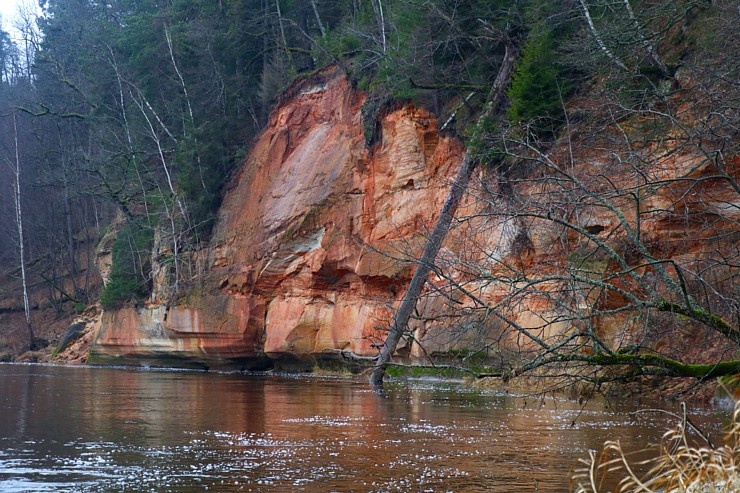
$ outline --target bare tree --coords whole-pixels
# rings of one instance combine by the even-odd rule
[[[740,109],[737,58],[715,50],[687,57],[675,80],[680,91],[670,96],[644,89],[639,101],[603,86],[564,106],[565,124],[556,134],[540,132],[536,121],[486,134],[487,156],[494,156],[468,188],[465,208],[444,229],[456,249],[425,251],[420,260],[421,282],[413,282],[393,323],[371,381],[379,385],[378,369],[389,361],[387,354],[403,338],[427,361],[436,364],[423,333],[408,327],[409,321],[445,320],[448,335],[457,335],[461,348],[472,339],[479,369],[471,372],[508,378],[524,374],[556,378],[556,385],[570,385],[575,381],[586,381],[593,385],[652,377],[690,377],[700,381],[740,372],[740,361],[736,356],[740,340],[740,168]],[[729,19],[723,25],[723,39],[738,39]],[[721,10],[731,17],[738,13],[730,7]],[[436,227],[429,244],[438,243]]]
[[[14,28],[21,34],[22,49],[24,61],[25,77],[29,81],[33,79],[32,69],[34,60],[40,46],[41,38],[37,24],[38,4],[30,0],[17,4],[17,15],[14,24]]]
[[[438,258],[432,272],[446,280],[462,326],[466,319],[478,325],[495,320],[504,328],[487,342],[493,372],[505,378],[533,372],[541,376],[566,377],[557,384],[569,384],[579,378],[595,384],[657,376],[695,378],[699,381],[740,372],[740,361],[735,357],[740,341],[740,169],[737,161],[740,121],[737,86],[733,79],[685,74],[685,90],[694,92],[697,103],[688,108],[680,99],[664,101],[662,109],[626,106],[611,93],[598,94],[603,104],[591,110],[572,109],[587,121],[598,121],[597,127],[568,123],[558,142],[546,142],[528,128],[510,128],[488,142],[506,157],[502,165],[489,169],[469,191],[479,207],[457,220],[456,242],[473,245],[478,251]],[[690,345],[704,341],[700,349]]]
[[[21,174],[21,162],[19,146],[19,137],[16,111],[12,111],[13,129],[13,140],[14,146],[12,159],[4,154],[3,158],[13,174],[13,197],[17,235],[19,260],[19,264],[21,275],[22,291],[25,320],[29,338],[29,348],[33,349],[35,345],[35,337],[31,318],[26,267],[25,253],[25,240],[23,228],[22,199]]]
[[[579,0],[579,5],[589,28],[600,50],[617,66],[623,70],[629,71],[626,65],[615,55],[612,52],[605,44],[599,32],[595,26],[588,6],[585,0]]]
[[[131,93],[131,98],[139,109],[147,125],[148,135],[156,145],[157,155],[166,179],[168,194],[164,193],[160,190],[160,194],[163,199],[163,205],[166,219],[170,226],[170,237],[172,248],[174,275],[172,291],[177,294],[180,277],[181,230],[180,225],[189,223],[185,205],[179,195],[174,183],[172,170],[167,158],[162,139],[152,120],[159,122],[160,126],[171,139],[177,141],[164,124],[142,93],[134,87]],[[172,200],[172,204],[168,204],[168,200]]]
[[[447,235],[454,216],[467,189],[468,184],[477,164],[476,157],[467,152],[451,185],[450,191],[429,239],[428,239],[402,303],[394,317],[393,323],[385,340],[370,378],[370,383],[377,387],[382,385],[384,375],[399,342],[406,332],[409,321],[429,276],[433,269],[439,251]],[[485,110],[479,120],[479,126],[490,116],[498,110],[510,81],[516,54],[515,48],[509,39],[505,38],[506,49],[498,75],[491,89],[489,98]]]
[[[696,15],[696,11],[705,7],[699,2],[690,0],[677,2],[671,1],[652,2],[648,4],[626,0],[615,2],[596,0],[577,0],[577,10],[586,27],[588,35],[580,41],[593,40],[593,51],[601,56],[589,56],[587,46],[577,46],[575,50],[583,61],[593,61],[598,58],[608,59],[608,64],[620,69],[624,75],[631,74],[649,75],[654,71],[665,79],[671,79],[674,71],[660,53],[659,47],[678,29],[685,29],[687,21]]]
[[[381,40],[381,49],[384,54],[387,50],[386,21],[382,3],[382,0],[371,0],[371,2],[380,34]]]

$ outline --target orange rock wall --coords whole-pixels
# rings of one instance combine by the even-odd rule
[[[438,215],[464,151],[457,139],[439,136],[434,116],[409,105],[390,112],[382,120],[382,140],[371,149],[366,148],[361,111],[364,99],[336,69],[331,69],[295,85],[284,103],[278,105],[225,198],[214,230],[206,275],[198,281],[200,286],[173,307],[156,301],[148,307],[128,308],[105,314],[91,352],[91,361],[123,360],[146,361],[160,357],[197,361],[206,364],[265,364],[262,357],[305,360],[350,351],[363,357],[377,354],[374,346],[383,336],[378,329],[388,325],[394,305],[401,299],[414,265],[399,260],[414,254]]]
[[[337,69],[329,69],[294,85],[284,96],[224,198],[209,249],[198,254],[206,273],[189,282],[194,287],[175,302],[167,299],[168,287],[160,276],[149,305],[104,314],[90,354],[90,361],[149,362],[159,364],[193,363],[208,366],[267,367],[275,360],[312,364],[312,360],[350,354],[362,357],[374,356],[412,275],[414,263],[407,261],[418,255],[445,199],[464,152],[459,140],[439,134],[434,116],[409,105],[388,112],[381,120],[381,139],[370,149],[365,144],[362,108],[364,99]],[[497,181],[482,169],[458,215],[470,218],[450,233],[438,259],[452,278],[466,283],[466,288],[493,304],[509,295],[513,285],[490,280],[498,273],[505,278],[507,269],[553,272],[568,262],[564,242],[571,241],[555,223],[532,219],[527,227],[527,246],[516,244],[522,226],[514,215],[495,211],[499,205],[485,193]],[[700,179],[687,191],[684,179],[662,187],[643,201],[643,234],[652,247],[672,250],[658,253],[666,258],[701,257],[711,245],[704,237],[738,233],[737,195],[726,180]],[[477,345],[503,332],[494,322],[461,321],[459,329],[449,322],[449,300],[438,294],[421,299],[409,328],[424,346],[400,347],[399,356],[412,358]],[[570,323],[559,314],[547,292],[565,288],[557,281],[539,284],[540,293],[514,304],[504,316],[546,338],[570,329]],[[606,145],[576,144],[577,155],[571,156],[563,149],[553,149],[553,159],[567,163],[572,156],[574,174],[597,189],[607,165],[611,179],[628,186],[634,174],[622,173],[603,151]],[[657,178],[712,176],[710,171],[693,153],[668,153],[655,164]],[[619,219],[606,207],[582,207],[577,218],[582,228],[597,228],[613,241],[619,241]],[[630,331],[640,328],[622,315],[597,321],[604,340],[629,340]],[[516,185],[518,194],[537,197],[549,194],[537,180]],[[689,223],[677,224],[674,209],[692,211],[692,217],[708,218],[699,230]],[[612,200],[630,221],[634,209],[629,194]],[[582,301],[618,309],[625,301],[605,297]],[[473,302],[449,291],[454,311]],[[729,174],[738,176],[738,163],[734,160]],[[430,279],[442,290],[446,280]],[[517,339],[513,344],[520,350],[523,343]]]

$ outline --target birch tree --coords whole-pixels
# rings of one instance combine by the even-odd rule
[[[13,153],[12,158],[3,153],[3,157],[13,176],[12,191],[15,214],[15,222],[17,234],[17,240],[19,264],[20,271],[25,322],[28,333],[29,346],[30,350],[35,348],[35,337],[31,317],[28,287],[28,279],[26,269],[26,258],[25,245],[26,241],[23,228],[24,221],[22,209],[21,164],[21,154],[19,146],[19,136],[16,110],[11,113],[13,128]]]

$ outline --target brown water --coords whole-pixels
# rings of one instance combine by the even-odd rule
[[[528,399],[461,390],[457,384],[418,381],[392,385],[383,396],[371,390],[363,380],[256,375],[23,365],[0,365],[0,492],[292,492],[568,492],[569,474],[578,459],[607,439],[620,437],[625,448],[635,448],[658,437],[676,421],[660,413],[631,414],[629,405],[615,411],[601,403],[591,403],[583,409],[572,401]],[[700,411],[693,419],[717,435],[722,418],[709,411]]]

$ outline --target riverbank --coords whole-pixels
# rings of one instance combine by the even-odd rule
[[[613,401],[655,401],[688,402],[696,405],[728,407],[737,399],[737,380],[722,384],[715,381],[698,383],[695,379],[657,378],[642,378],[628,383],[614,382],[597,386],[592,383],[569,377],[552,378],[541,375],[528,375],[505,379],[497,377],[475,378],[465,371],[446,368],[439,369],[401,365],[395,367],[391,366],[388,375],[388,381],[397,384],[405,382],[443,382],[448,385],[488,392],[496,392],[510,395],[551,396],[584,403],[598,396]],[[42,349],[21,354],[14,362],[27,363],[74,365],[86,365],[88,350],[92,341],[93,329],[87,329],[57,354],[58,345],[50,345]],[[345,365],[332,361],[316,362],[311,370],[292,371],[281,368],[250,372],[231,370],[224,373],[246,373],[256,375],[299,375],[303,377],[328,378],[338,378],[366,382],[372,366]],[[193,370],[193,368],[168,367],[164,365],[127,366],[131,368],[154,368],[165,371]],[[218,370],[198,369],[207,373],[220,374],[225,372]],[[99,317],[99,313],[93,310],[87,316]]]
[[[709,405],[719,399],[731,400],[736,397],[732,391],[726,393],[714,382],[699,382],[694,379],[663,378],[647,377],[627,383],[621,382],[606,383],[598,386],[573,376],[568,377],[539,374],[531,374],[509,378],[490,377],[477,379],[463,369],[454,369],[454,365],[436,368],[400,365],[389,367],[389,374],[395,381],[417,377],[428,377],[452,380],[473,388],[517,394],[538,395],[556,394],[572,400],[585,401],[597,394],[602,394],[613,400],[655,398]],[[0,362],[85,364],[94,333],[100,322],[102,311],[98,304],[77,313],[68,306],[61,312],[56,311],[51,304],[43,304],[40,293],[36,292],[33,317],[37,340],[46,342],[44,346],[31,351],[17,350],[23,338],[18,336],[12,345],[8,335],[19,334],[23,326],[23,310],[2,310],[9,298],[0,299],[0,327],[15,327],[15,331],[6,331],[0,337]],[[320,376],[340,376],[365,379],[371,363],[337,359],[303,363],[301,369],[311,371]],[[167,366],[167,362],[162,361],[162,366]],[[149,362],[149,366],[160,366]],[[281,369],[291,369],[289,365]]]
[[[57,359],[54,353],[59,343],[64,338],[72,324],[79,319],[88,319],[101,311],[97,303],[86,307],[83,301],[74,299],[75,286],[86,286],[90,296],[96,297],[103,283],[96,269],[87,261],[93,245],[97,243],[97,238],[92,235],[79,238],[87,248],[79,251],[79,265],[75,276],[59,273],[60,278],[56,281],[50,280],[44,272],[44,268],[52,260],[48,258],[37,258],[28,262],[26,268],[28,297],[33,341],[26,321],[22,293],[24,292],[18,267],[0,271],[0,361],[35,362],[49,362]],[[79,354],[74,357],[71,353],[60,360],[72,362],[85,362],[84,348],[80,348]]]

